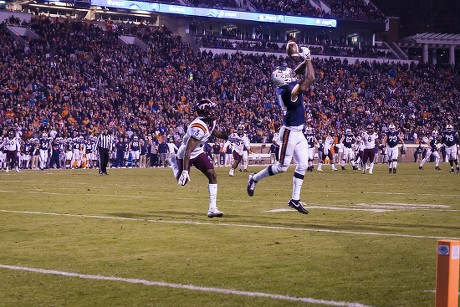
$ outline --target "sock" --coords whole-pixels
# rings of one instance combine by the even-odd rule
[[[264,178],[270,176],[270,172],[269,168],[272,166],[269,166],[264,169],[260,171],[253,176],[253,178],[255,181],[259,181]]]
[[[304,180],[299,178],[293,177],[293,186],[292,199],[299,200],[300,200],[300,193],[302,185]]]
[[[373,173],[374,163],[375,162],[371,162],[370,165],[369,169],[371,173],[372,171]]]
[[[393,161],[393,168],[395,168],[396,170],[397,166],[397,161]]]
[[[208,185],[209,197],[209,211],[213,211],[213,210],[217,209],[216,201],[217,199],[217,184],[210,184]]]

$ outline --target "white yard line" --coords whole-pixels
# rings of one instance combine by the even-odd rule
[[[106,281],[112,281],[123,282],[133,284],[140,284],[148,286],[164,287],[194,291],[208,292],[251,297],[260,297],[280,300],[293,301],[322,305],[356,307],[369,307],[371,306],[358,303],[348,302],[327,300],[302,297],[297,297],[278,294],[274,294],[259,292],[253,292],[230,289],[207,287],[192,285],[171,283],[130,278],[125,278],[112,276],[92,275],[82,274],[70,272],[35,268],[0,264],[0,268],[12,270],[25,271],[44,274],[79,278]]]
[[[460,196],[460,194],[446,194],[426,193],[418,193],[400,192],[374,191],[375,192],[369,191],[364,191],[361,193],[366,194],[376,194],[395,195],[406,195],[425,196],[431,196],[450,197],[456,197]]]
[[[216,222],[180,221],[171,221],[133,218],[106,216],[78,214],[70,214],[47,212],[24,211],[8,210],[0,210],[0,212],[7,213],[24,214],[41,215],[56,216],[73,217],[99,219],[116,220],[136,221],[165,224],[186,225],[196,225],[224,227],[254,228],[259,229],[285,230],[296,231],[302,231],[322,233],[331,233],[355,235],[375,236],[392,237],[399,237],[423,239],[445,239],[460,240],[458,237],[432,236],[415,235],[396,233],[361,232],[355,231],[308,228],[273,226],[269,226],[245,224],[236,224]]]

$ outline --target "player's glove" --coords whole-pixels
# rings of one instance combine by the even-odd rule
[[[311,59],[310,53],[310,49],[307,47],[301,47],[301,53],[300,51],[299,56],[303,58],[304,60],[309,59]]]
[[[185,170],[183,170],[178,181],[178,184],[181,186],[185,186],[188,181],[191,181],[189,174],[189,172]]]

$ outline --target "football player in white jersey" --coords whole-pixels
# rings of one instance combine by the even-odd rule
[[[426,161],[429,160],[431,155],[433,155],[435,159],[435,169],[437,170],[441,170],[439,166],[440,157],[439,154],[438,150],[440,145],[439,140],[438,131],[433,129],[431,137],[429,138],[424,137],[423,140],[424,143],[428,144],[428,147],[427,147],[425,156],[420,163],[419,168],[421,170],[423,170],[423,166]]]
[[[223,212],[219,211],[217,207],[217,176],[213,164],[204,149],[204,145],[212,135],[220,139],[229,140],[228,136],[215,129],[216,127],[216,120],[218,117],[216,104],[208,99],[202,99],[197,104],[195,109],[198,116],[190,124],[179,148],[177,155],[173,155],[169,161],[171,165],[175,178],[180,186],[185,186],[190,180],[190,169],[192,165],[202,172],[208,178],[209,208],[207,216],[210,218],[223,216]]]
[[[326,158],[327,157],[328,157],[330,162],[329,162],[333,171],[338,171],[338,170],[335,166],[334,161],[334,157],[332,152],[332,148],[334,143],[334,140],[333,133],[331,133],[326,136],[324,143],[324,145],[321,159],[318,159],[318,165],[317,170],[321,172],[323,171],[322,169],[322,165]]]
[[[405,143],[399,131],[397,131],[394,124],[389,124],[389,129],[385,134],[382,144],[384,148],[386,145],[386,154],[388,158],[389,173],[396,173],[397,165],[397,161],[399,152],[398,147],[399,141],[405,149]]]
[[[3,149],[6,153],[6,172],[8,172],[10,168],[11,169],[15,168],[18,173],[19,169],[17,163],[18,156],[20,149],[21,146],[18,138],[14,136],[14,131],[10,129],[7,136],[3,141],[2,145]]]
[[[244,146],[250,151],[250,144],[249,139],[244,132],[244,125],[238,125],[237,132],[230,135],[232,142],[228,141],[224,144],[224,152],[232,143],[233,153],[233,163],[229,171],[229,176],[234,176],[234,172],[240,163],[243,163]]]
[[[345,171],[345,165],[346,163],[350,163],[352,165],[353,169],[357,169],[354,162],[354,158],[353,145],[354,144],[356,140],[350,128],[347,128],[341,138],[339,142],[342,145],[343,151],[341,163],[341,169]]]
[[[374,129],[373,125],[368,125],[366,129],[367,130],[362,133],[362,139],[364,144],[364,148],[362,161],[363,167],[363,174],[365,174],[366,170],[369,169],[369,174],[373,174],[374,163],[375,157],[375,150],[376,144],[379,144],[378,135],[374,130]],[[369,166],[367,166],[367,162],[369,159]]]
[[[4,151],[3,140],[2,136],[0,134],[0,169],[6,169],[6,152]]]

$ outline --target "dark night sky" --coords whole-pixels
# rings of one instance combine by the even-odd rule
[[[400,36],[406,36],[424,32],[453,33],[460,34],[460,0],[370,0],[388,16],[395,16],[400,18]]]

